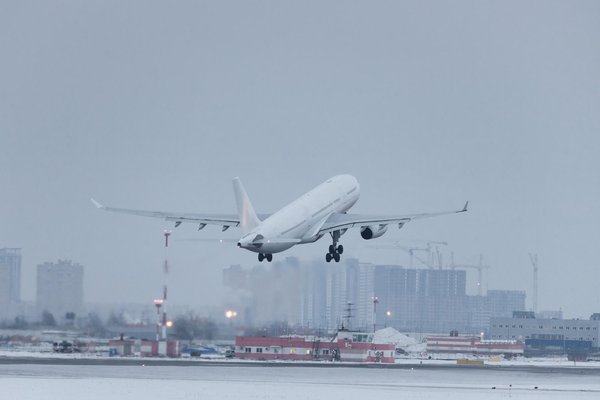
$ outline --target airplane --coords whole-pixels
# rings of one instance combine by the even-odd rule
[[[176,228],[184,222],[198,224],[198,231],[209,225],[220,225],[223,232],[232,227],[240,227],[241,236],[237,243],[238,247],[258,254],[258,260],[271,262],[275,253],[282,252],[296,245],[315,242],[327,234],[331,235],[332,242],[325,257],[327,262],[339,262],[344,249],[339,242],[341,236],[350,228],[360,228],[361,237],[366,240],[378,238],[386,232],[389,224],[397,224],[400,229],[408,222],[416,219],[467,212],[468,200],[461,210],[405,215],[375,215],[347,214],[348,210],[358,201],[361,187],[355,177],[346,174],[332,177],[273,214],[256,214],[239,176],[233,179],[233,185],[238,214],[204,214],[138,210],[104,206],[91,198],[92,203],[98,208],[106,211],[158,218],[174,222]]]

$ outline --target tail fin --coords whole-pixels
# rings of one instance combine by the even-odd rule
[[[233,182],[234,192],[240,220],[240,226],[242,235],[246,234],[259,225],[261,221],[258,218],[241,181],[238,177],[234,177]]]

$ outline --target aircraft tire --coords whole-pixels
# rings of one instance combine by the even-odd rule
[[[258,261],[261,262],[264,260],[265,256],[261,253],[259,253],[258,256]]]
[[[331,262],[332,258],[332,257],[331,253],[327,253],[325,258],[327,263]]]
[[[342,245],[338,245],[340,246],[337,246],[337,253],[342,254],[344,250],[343,246]]]
[[[273,258],[273,255],[271,254],[266,254],[265,256],[268,262],[271,262]]]
[[[329,248],[329,253],[333,255],[335,252],[335,247],[332,245],[330,245]]]
[[[339,253],[335,253],[333,256],[333,257],[335,260],[335,262],[339,262],[341,257],[340,258],[340,254]]]

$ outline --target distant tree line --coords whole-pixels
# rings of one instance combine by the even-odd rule
[[[173,326],[169,330],[169,337],[189,342],[198,341],[210,341],[218,339],[233,339],[237,333],[253,336],[277,336],[295,334],[323,334],[312,329],[290,326],[286,321],[274,322],[256,327],[234,327],[230,321],[218,323],[213,319],[200,316],[191,312],[174,317]],[[114,337],[115,327],[125,327],[131,324],[123,313],[111,312],[104,322],[96,312],[92,312],[77,319],[77,329],[92,337]],[[41,315],[41,319],[36,322],[28,322],[22,317],[17,317],[13,320],[4,321],[0,323],[0,328],[20,330],[33,329],[60,328],[56,318],[51,312],[45,311]],[[146,324],[154,325],[154,321]],[[107,326],[111,328],[109,332]]]
[[[211,319],[198,316],[192,313],[176,317],[173,323],[173,336],[181,340],[186,340],[190,342],[196,339],[214,340],[217,336],[218,330],[216,323]]]

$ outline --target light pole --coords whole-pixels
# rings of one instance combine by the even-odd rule
[[[237,317],[237,311],[233,310],[226,310],[225,312],[225,316],[229,321],[230,327],[232,327],[232,319],[236,317]]]
[[[373,332],[377,331],[376,330],[376,310],[378,302],[378,297],[374,296],[373,298],[372,296],[373,304]]]

